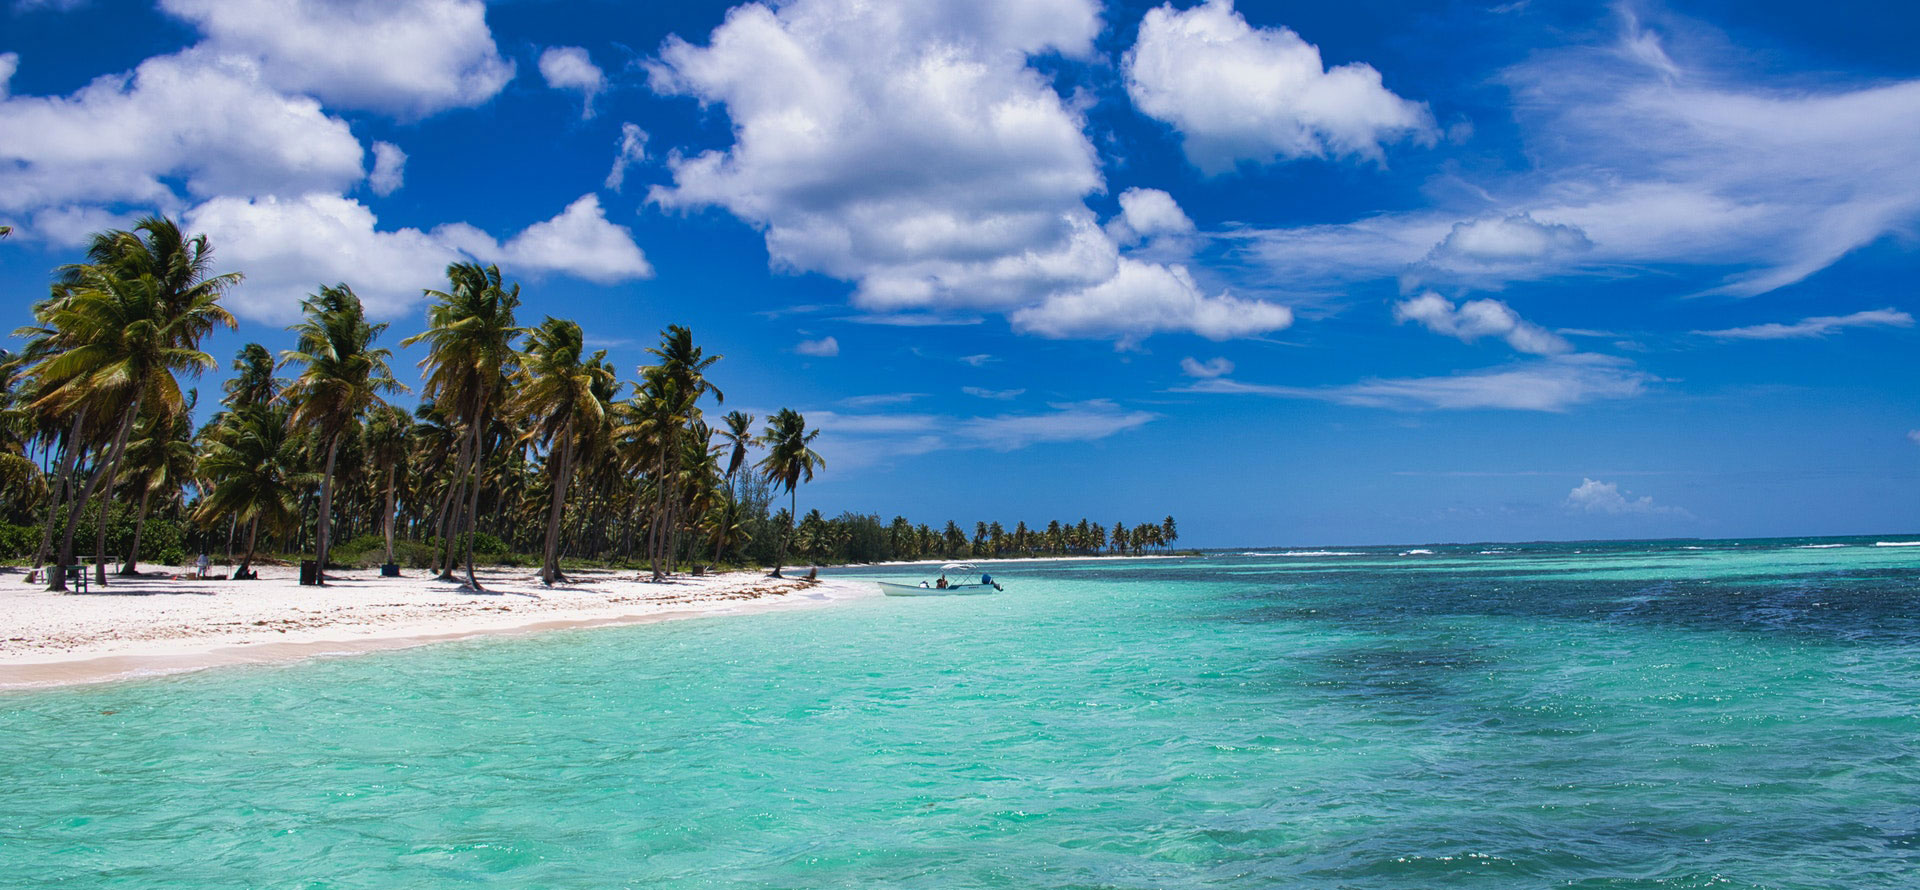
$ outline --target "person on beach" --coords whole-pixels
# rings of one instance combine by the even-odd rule
[[[208,555],[204,551],[198,555],[196,563],[196,579],[207,579],[210,568],[210,560]]]

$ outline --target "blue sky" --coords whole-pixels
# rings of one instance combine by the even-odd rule
[[[802,493],[803,506],[904,514],[918,521],[1180,518],[1185,541],[1205,546],[1611,537],[1885,533],[1920,530],[1920,415],[1913,278],[1920,201],[1920,16],[1876,4],[1093,3],[1088,0],[974,0],[891,5],[819,0],[760,5],[576,2],[14,1],[0,15],[0,219],[17,230],[0,248],[0,282],[17,323],[89,231],[159,209],[210,235],[223,266],[249,275],[232,299],[243,326],[209,345],[223,360],[248,339],[281,349],[299,297],[323,282],[349,282],[401,339],[422,325],[421,293],[454,258],[494,261],[525,287],[524,318],[574,317],[628,374],[664,324],[687,324],[713,353],[729,409],[799,408],[819,427],[829,469]]]

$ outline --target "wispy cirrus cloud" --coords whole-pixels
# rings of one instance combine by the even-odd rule
[[[910,392],[888,393],[848,397],[838,400],[839,405],[859,410],[863,410],[909,403],[917,399],[925,397],[926,393]]]
[[[830,411],[809,411],[805,416],[822,430],[823,448],[830,448],[839,469],[854,468],[942,450],[984,450],[1011,452],[1039,445],[1097,441],[1142,427],[1161,416],[1149,411],[1126,408],[1110,400],[1048,403],[1045,410],[966,416],[918,412],[907,413],[855,414]]]
[[[983,399],[1005,401],[1014,399],[1024,394],[1027,390],[1023,388],[997,390],[973,386],[965,386],[960,389],[965,394]]]
[[[1824,337],[1847,328],[1882,327],[1906,328],[1914,326],[1914,318],[1907,312],[1887,308],[1857,312],[1842,316],[1817,316],[1790,323],[1770,323],[1717,330],[1694,331],[1695,334],[1725,340],[1743,339],[1748,340],[1808,339]]]
[[[1219,378],[1232,373],[1235,367],[1233,362],[1223,357],[1218,357],[1201,362],[1191,357],[1185,357],[1179,362],[1183,374],[1189,377],[1206,379]]]
[[[1631,398],[1643,394],[1655,378],[1621,359],[1593,354],[1571,354],[1508,366],[1445,376],[1372,379],[1345,385],[1322,387],[1304,387],[1247,383],[1222,377],[1198,380],[1174,392],[1255,395],[1324,401],[1338,404],[1400,410],[1516,410],[1558,412],[1586,402]]]
[[[1834,78],[1774,82],[1746,75],[1750,60],[1730,57],[1716,32],[1679,16],[1662,16],[1657,28],[1626,12],[1613,41],[1543,51],[1502,73],[1534,167],[1505,175],[1455,179],[1454,198],[1427,209],[1381,214],[1344,223],[1228,231],[1249,257],[1299,287],[1334,290],[1352,281],[1406,276],[1415,286],[1436,280],[1485,287],[1561,274],[1632,275],[1650,266],[1693,267],[1722,273],[1706,292],[1748,297],[1800,282],[1858,248],[1920,225],[1920,79],[1867,82]]]

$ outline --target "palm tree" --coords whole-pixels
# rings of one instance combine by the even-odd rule
[[[381,486],[384,496],[384,506],[381,522],[385,546],[385,564],[390,565],[395,562],[395,536],[397,479],[399,472],[407,463],[409,433],[413,425],[406,411],[396,406],[386,405],[374,411],[370,421],[364,426],[364,443],[367,457],[384,479]]]
[[[641,379],[632,399],[621,407],[622,422],[616,431],[632,467],[647,473],[654,501],[647,542],[651,580],[662,581],[668,568],[661,562],[668,552],[673,484],[671,478],[677,469],[681,439],[685,432],[682,426],[691,399],[668,368],[657,365],[639,368]]]
[[[446,533],[446,554],[441,579],[454,580],[453,559],[455,543],[464,536],[465,587],[482,591],[473,570],[473,526],[478,507],[488,433],[497,410],[497,399],[518,358],[513,342],[525,331],[514,323],[514,312],[520,301],[518,285],[504,285],[497,266],[481,266],[476,263],[456,263],[448,266],[449,290],[425,292],[436,301],[428,313],[429,330],[403,341],[403,345],[427,342],[430,354],[420,364],[428,372],[422,394],[440,405],[464,428],[454,482],[447,493],[454,508]]]
[[[542,582],[549,586],[563,579],[559,565],[560,531],[574,460],[582,440],[598,430],[606,415],[606,406],[597,395],[596,385],[612,375],[604,368],[605,350],[584,356],[584,334],[577,322],[549,318],[529,335],[525,358],[516,381],[520,387],[509,410],[531,423],[521,442],[546,447],[551,495],[543,554]]]
[[[659,367],[672,377],[677,385],[691,396],[689,408],[703,395],[711,393],[717,403],[724,403],[724,394],[706,378],[705,372],[724,356],[705,357],[702,349],[694,345],[690,329],[677,325],[670,325],[662,333],[661,346],[648,348],[648,352],[660,359]],[[692,421],[691,409],[687,420]]]
[[[383,403],[379,395],[406,389],[393,378],[388,363],[391,351],[371,346],[388,325],[368,323],[361,301],[346,284],[324,287],[301,303],[306,319],[290,328],[298,337],[296,349],[282,352],[281,366],[298,365],[304,368],[281,395],[293,406],[290,423],[314,431],[325,454],[316,531],[317,583],[324,585],[329,548],[336,460],[342,440],[365,412]]]
[[[64,568],[73,562],[72,540],[79,509],[99,491],[102,495],[96,542],[96,582],[105,585],[105,543],[107,510],[127,438],[143,407],[162,412],[179,412],[184,403],[175,372],[196,375],[214,363],[197,345],[217,325],[236,326],[233,317],[218,305],[223,292],[240,281],[239,274],[211,275],[212,251],[204,236],[185,238],[171,221],[150,216],[139,221],[133,231],[108,231],[94,236],[86,263],[64,267],[51,297],[34,308],[38,327],[23,330],[37,359],[29,372],[37,379],[40,409],[66,415],[119,415],[119,424],[110,438],[94,440],[106,449],[96,453],[95,469],[80,496],[73,501],[58,563],[48,589],[64,590]]]
[[[1178,532],[1174,518],[1170,515],[1165,518],[1160,526],[1160,530],[1162,543],[1170,549],[1172,544],[1178,540]]]
[[[225,403],[230,410],[265,404],[277,396],[284,382],[273,376],[276,369],[275,363],[267,348],[257,343],[247,343],[236,355],[232,368],[237,374],[222,385],[226,394]]]
[[[766,425],[762,438],[770,453],[757,464],[766,480],[784,488],[790,495],[789,518],[797,512],[797,485],[803,481],[811,481],[815,469],[824,467],[824,459],[809,447],[820,431],[806,429],[804,416],[790,409],[781,409]],[[780,578],[792,532],[791,526],[782,538],[772,577]]]
[[[661,345],[647,349],[660,360],[654,367],[671,385],[660,389],[678,398],[685,430],[690,431],[697,421],[699,399],[709,393],[714,396],[716,404],[724,403],[724,394],[707,379],[706,371],[723,357],[718,355],[709,357],[693,341],[690,328],[670,324],[661,334]],[[677,553],[679,523],[670,512],[660,545],[667,555],[669,572]],[[671,502],[677,507],[679,502],[679,473],[670,473],[664,465],[661,470],[668,483],[660,492],[664,503]],[[662,442],[671,449],[678,440],[678,431],[674,431],[673,442]],[[660,579],[657,561],[654,580]]]
[[[246,579],[262,524],[271,532],[284,532],[297,524],[299,487],[305,480],[290,468],[293,453],[288,409],[283,405],[254,405],[230,413],[210,432],[208,446],[199,466],[211,483],[195,511],[195,519],[206,525],[226,516],[247,524],[246,552],[232,578]]]
[[[152,497],[156,494],[163,495],[163,503],[170,501],[179,493],[194,471],[195,457],[188,435],[192,407],[198,397],[190,396],[184,410],[176,414],[150,414],[140,428],[141,436],[129,442],[124,460],[133,469],[135,488],[140,493],[128,558],[118,573],[126,576],[137,575],[141,546]]]
[[[726,440],[729,456],[725,473],[727,496],[723,502],[725,512],[721,527],[729,531],[733,529],[733,518],[736,501],[733,482],[737,471],[745,463],[749,448],[754,440],[751,427],[755,419],[752,415],[736,410],[725,415],[723,419],[728,427],[719,434]],[[723,544],[729,536],[716,536],[714,561],[717,565],[721,560]]]

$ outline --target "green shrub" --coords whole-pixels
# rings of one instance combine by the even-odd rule
[[[31,525],[15,525],[0,523],[0,559],[24,559],[32,556],[34,550],[38,545],[41,530]]]
[[[486,532],[473,532],[473,549],[476,556],[483,555],[496,558],[508,554],[508,546],[499,538]]]
[[[142,561],[171,566],[183,566],[188,560],[185,554],[186,530],[180,522],[166,519],[148,518],[144,524],[141,536]],[[130,535],[125,547],[131,549]]]

